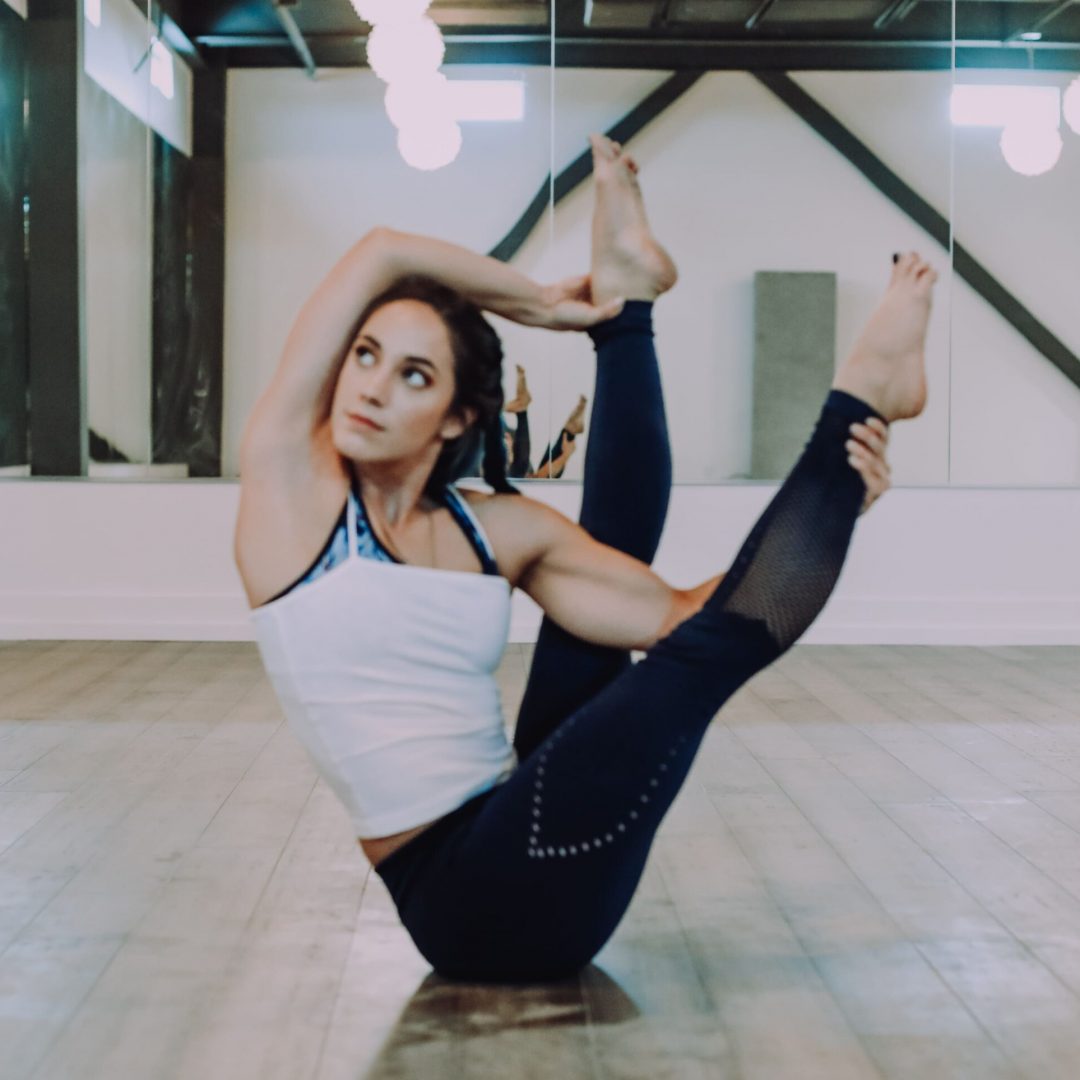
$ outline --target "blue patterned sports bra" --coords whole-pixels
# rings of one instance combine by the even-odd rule
[[[444,488],[444,503],[459,524],[475,550],[482,564],[484,574],[499,575],[491,544],[467,502],[453,484]],[[281,598],[293,590],[316,580],[347,559],[348,551],[346,510],[345,506],[325,546],[309,570],[292,584],[273,597],[268,603]],[[348,494],[356,509],[357,553],[362,557],[385,562],[398,563],[402,562],[381,545],[371,528],[359,490],[354,485]]]

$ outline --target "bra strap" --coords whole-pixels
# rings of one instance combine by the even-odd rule
[[[452,484],[445,487],[445,501],[452,514],[458,521],[480,559],[485,574],[499,575],[499,573],[493,549],[488,538],[468,502],[456,489]]]
[[[347,499],[346,510],[347,542],[347,558],[358,557],[356,496],[350,483]]]

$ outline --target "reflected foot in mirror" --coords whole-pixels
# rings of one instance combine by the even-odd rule
[[[593,304],[601,304],[618,297],[651,301],[671,288],[678,278],[674,262],[653,235],[648,223],[641,191],[636,178],[637,166],[619,145],[602,135],[590,135],[595,183],[595,205],[592,223],[591,289]]]
[[[932,267],[915,252],[902,256],[894,266],[891,280],[882,299],[860,335],[850,356],[837,373],[832,386],[858,397],[872,406],[889,422],[916,417],[924,410],[927,397],[925,366],[925,341],[931,306],[931,293],[938,276]]]
[[[546,462],[534,472],[529,474],[529,478],[557,479],[561,477],[570,459],[576,450],[576,443],[572,436],[568,436],[563,443],[561,452],[558,457]]]
[[[586,395],[581,395],[577,404],[574,410],[570,415],[564,425],[563,430],[571,436],[580,435],[585,430],[584,416],[587,400]]]
[[[515,397],[504,405],[503,411],[509,413],[518,413],[527,409],[532,401],[531,394],[528,390],[525,371],[522,365],[518,364],[516,368],[517,374],[517,383]]]

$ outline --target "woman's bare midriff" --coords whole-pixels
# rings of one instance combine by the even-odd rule
[[[360,838],[358,842],[366,856],[376,869],[380,862],[412,839],[428,829],[441,818],[416,827],[404,832],[386,837],[369,839]]]

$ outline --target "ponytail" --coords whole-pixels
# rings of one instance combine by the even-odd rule
[[[496,414],[484,428],[484,448],[482,470],[483,478],[496,493],[513,494],[520,494],[519,490],[507,482],[506,474],[506,453],[500,412]]]

